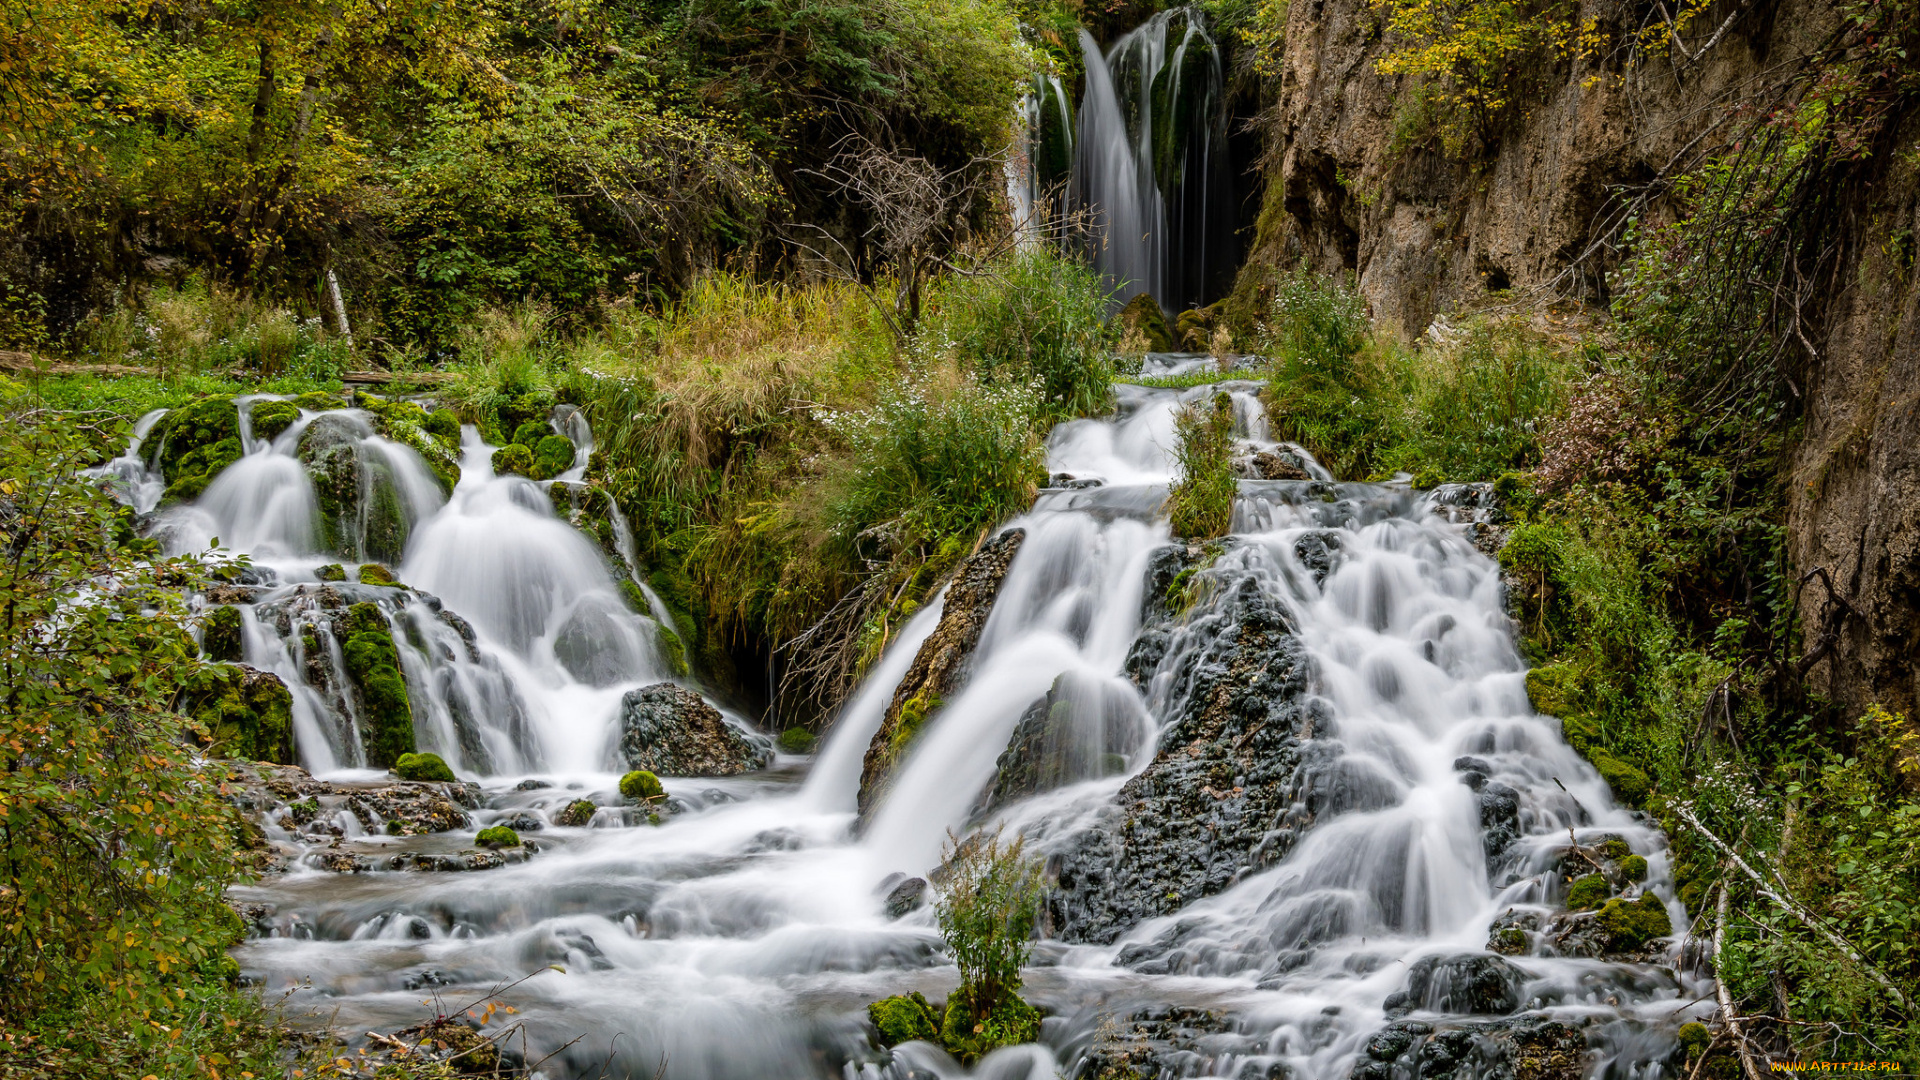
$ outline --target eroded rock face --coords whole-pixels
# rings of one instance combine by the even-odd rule
[[[662,683],[627,692],[621,703],[621,750],[630,769],[643,770],[662,776],[687,777],[730,776],[764,767],[772,761],[771,747],[740,732],[698,694],[674,684]]]
[[[1137,700],[1129,691],[1123,696],[1107,683],[1062,674],[1045,696],[1035,702],[1022,716],[997,763],[995,777],[980,807],[986,814],[1040,792],[1090,779],[1125,773],[1131,755],[1146,737]]]
[[[1220,892],[1246,874],[1280,861],[1308,820],[1290,820],[1289,810],[1300,796],[1296,775],[1302,743],[1322,720],[1319,710],[1305,700],[1310,665],[1284,613],[1248,580],[1218,601],[1215,611],[1228,624],[1202,646],[1177,656],[1173,679],[1184,687],[1183,702],[1163,736],[1155,760],[1125,785],[1098,825],[1082,834],[1059,858],[1056,885],[1046,904],[1053,935],[1068,941],[1108,943],[1141,920],[1170,913],[1198,898]],[[1177,927],[1166,939],[1129,949],[1121,961],[1142,970],[1179,970]],[[1156,628],[1150,627],[1136,647],[1153,647]]]
[[[1470,953],[1451,956],[1430,956],[1422,958],[1411,965],[1405,989],[1387,998],[1384,1007],[1390,1017],[1416,1010],[1465,1015],[1504,1015],[1516,1011],[1522,1003],[1521,989],[1527,977],[1518,967],[1496,955]]]
[[[1400,1021],[1378,1032],[1368,1042],[1350,1074],[1350,1080],[1391,1080],[1395,1077],[1415,1076],[1427,1080],[1578,1080],[1585,1075],[1586,1038],[1568,1024],[1537,1017],[1440,1026],[1418,1021]]]
[[[1026,533],[1018,529],[1000,532],[960,565],[947,592],[939,625],[920,649],[898,688],[864,757],[857,804],[862,822],[884,794],[896,767],[917,733],[943,701],[959,688],[1002,583]]]

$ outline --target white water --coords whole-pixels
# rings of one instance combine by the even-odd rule
[[[474,652],[428,599],[385,603],[416,703],[419,737],[488,790],[474,829],[521,814],[546,823],[531,861],[485,872],[333,874],[304,866],[235,898],[268,906],[271,931],[238,951],[245,973],[335,1031],[394,1030],[497,994],[515,1007],[512,1047],[543,1063],[540,1075],[697,1078],[962,1076],[967,1072],[928,1046],[876,1054],[863,1033],[864,1003],[917,988],[937,1001],[955,984],[927,910],[889,922],[876,889],[890,873],[925,874],[950,829],[966,829],[1019,716],[1058,679],[1121,729],[1126,773],[1086,778],[1006,807],[999,816],[1043,852],[1065,851],[1155,754],[1157,732],[1181,704],[1171,665],[1219,630],[1212,607],[1197,607],[1142,693],[1121,672],[1140,623],[1147,561],[1170,537],[1154,516],[1171,480],[1174,410],[1226,388],[1250,449],[1272,447],[1250,383],[1180,392],[1121,387],[1118,417],[1063,424],[1049,443],[1050,468],[1080,486],[1049,489],[1016,525],[1027,532],[984,630],[968,683],[936,714],[859,840],[850,828],[861,757],[901,676],[942,615],[938,601],[913,618],[847,706],[809,773],[794,760],[729,780],[664,779],[669,793],[692,809],[654,828],[617,809],[609,741],[621,691],[660,678],[643,618],[625,610],[597,548],[555,516],[543,486],[490,474],[487,448],[469,432],[461,482],[444,503],[414,520],[399,576],[472,624]],[[1569,833],[1622,835],[1649,858],[1655,890],[1667,880],[1660,836],[1612,805],[1604,784],[1529,707],[1494,563],[1469,545],[1434,499],[1394,487],[1331,483],[1307,457],[1318,482],[1243,482],[1234,544],[1204,576],[1222,586],[1246,580],[1292,615],[1331,722],[1313,735],[1312,789],[1339,793],[1281,862],[1102,946],[1042,944],[1024,994],[1051,1013],[1041,1044],[998,1051],[971,1074],[1005,1078],[1068,1075],[1108,1022],[1143,1007],[1178,1003],[1230,1013],[1239,1027],[1182,1067],[1185,1075],[1291,1075],[1342,1080],[1416,957],[1482,950],[1494,915],[1551,900],[1551,861]],[[247,612],[246,657],[294,686],[300,753],[319,772],[359,765],[357,732],[338,701],[307,683],[302,625],[320,627],[313,571],[327,556],[300,547],[304,477],[285,470],[290,432],[228,470],[195,507],[163,511],[161,525],[176,545],[247,535],[270,583]],[[1650,1080],[1694,989],[1653,968],[1522,956],[1531,1003],[1563,1019],[1599,1018],[1595,1069]],[[1491,873],[1482,853],[1476,803],[1451,763],[1470,753],[1519,794],[1524,836]],[[424,838],[348,837],[362,851],[451,850],[473,841],[464,832]],[[1321,582],[1300,559],[1297,539],[1337,533],[1332,569]],[[588,829],[550,824],[562,805],[587,795],[606,806]],[[1160,958],[1154,974],[1120,962],[1144,950]],[[367,586],[332,585],[354,599],[393,593]],[[529,773],[552,786],[518,790]]]

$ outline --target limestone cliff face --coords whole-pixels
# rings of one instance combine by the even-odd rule
[[[1366,0],[1298,0],[1289,11],[1284,58],[1264,112],[1266,202],[1234,303],[1256,313],[1270,269],[1298,264],[1353,273],[1377,320],[1410,338],[1424,333],[1438,315],[1487,304],[1499,289],[1527,308],[1558,300],[1605,304],[1608,274],[1620,264],[1622,227],[1635,199],[1646,219],[1665,218],[1664,184],[1723,136],[1737,111],[1769,107],[1756,97],[1770,75],[1811,52],[1834,31],[1837,5],[1819,0],[1722,0],[1705,13],[1666,57],[1581,59],[1532,73],[1515,116],[1491,142],[1454,157],[1414,122],[1416,86],[1411,79],[1381,76],[1375,64],[1389,50],[1383,15]],[[1819,580],[1807,584],[1801,606],[1808,651],[1827,649],[1810,671],[1814,687],[1851,712],[1876,702],[1911,713],[1920,703],[1920,309],[1913,249],[1920,236],[1920,170],[1908,154],[1891,153],[1867,170],[1846,200],[1837,292],[1823,297],[1824,317],[1804,378],[1802,436],[1786,469],[1789,486],[1789,548],[1800,574],[1824,568],[1845,605],[1831,601]],[[1579,14],[1612,28],[1639,26],[1644,13],[1614,0],[1587,0]],[[1909,117],[1894,145],[1911,148],[1920,138],[1920,123]]]

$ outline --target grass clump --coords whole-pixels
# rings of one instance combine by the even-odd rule
[[[929,332],[933,341],[964,358],[984,381],[1039,382],[1038,419],[1047,423],[1105,411],[1111,401],[1112,359],[1115,336],[1104,317],[1106,294],[1097,273],[1083,263],[1045,250],[1022,252],[987,274],[951,278],[932,298],[937,310]]]
[[[1221,536],[1230,531],[1238,483],[1233,466],[1233,414],[1231,398],[1225,393],[1216,393],[1205,404],[1189,403],[1176,415],[1177,448],[1175,453],[1183,475],[1170,488],[1166,509],[1173,534],[1191,540],[1204,540]]]

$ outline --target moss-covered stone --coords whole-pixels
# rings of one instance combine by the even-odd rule
[[[1517,927],[1508,926],[1495,929],[1490,936],[1488,944],[1489,950],[1498,954],[1512,956],[1525,955],[1529,950],[1530,944],[1527,932]]]
[[[1574,881],[1568,890],[1567,903],[1569,910],[1578,911],[1592,910],[1601,906],[1611,895],[1611,890],[1603,876],[1593,872]]]
[[[572,466],[575,455],[575,449],[571,441],[560,435],[550,434],[540,440],[533,450],[535,478],[544,479],[558,475]]]
[[[1649,871],[1647,860],[1641,855],[1629,855],[1620,861],[1618,869],[1621,876],[1628,882],[1635,883],[1646,881]]]
[[[1651,794],[1652,784],[1645,772],[1604,750],[1590,749],[1589,758],[1611,788],[1616,799],[1625,805],[1636,808],[1644,807],[1647,797]]]
[[[938,1042],[940,1035],[940,1016],[920,992],[898,995],[870,1003],[867,1008],[869,1018],[876,1030],[880,1044],[889,1048],[911,1041]]]
[[[202,620],[202,652],[210,659],[223,662],[239,662],[243,657],[243,619],[237,607],[222,605],[210,609]]]
[[[584,827],[590,824],[597,811],[597,805],[590,800],[582,799],[569,803],[555,818],[556,824],[567,827]]]
[[[299,395],[292,399],[292,403],[301,409],[310,412],[323,412],[345,408],[345,401],[342,395],[323,391],[311,391]]]
[[[336,563],[319,566],[315,572],[319,581],[326,582],[341,582],[346,580],[346,574],[343,565]]]
[[[402,753],[395,762],[392,771],[402,780],[428,782],[456,782],[456,775],[438,754],[424,753]]]
[[[1707,1049],[1712,1040],[1709,1030],[1704,1024],[1696,1021],[1683,1024],[1677,1032],[1678,1042],[1687,1058],[1691,1059]]]
[[[524,447],[530,452],[535,451],[542,440],[554,434],[551,424],[536,420],[527,420],[517,425],[513,431],[511,443]]]
[[[516,475],[531,478],[534,474],[534,461],[532,453],[525,447],[517,443],[511,443],[495,452],[492,462],[496,475]]]
[[[244,452],[239,440],[238,411],[231,396],[217,396],[204,398],[168,412],[149,433],[145,445],[152,447],[150,461],[157,466],[168,482],[164,498],[169,501],[186,501],[197,497],[220,472],[240,458]]]
[[[619,784],[620,793],[627,799],[644,802],[650,802],[664,797],[665,793],[663,785],[654,773],[644,770],[633,770],[624,775]]]
[[[1631,853],[1631,849],[1626,840],[1616,835],[1608,835],[1595,848],[1602,858],[1612,861],[1617,861],[1625,858]]]
[[[1609,950],[1619,952],[1634,952],[1652,941],[1672,934],[1671,921],[1663,904],[1650,892],[1636,900],[1610,899],[1600,908],[1595,917],[1598,924],[1607,936]]]
[[[300,414],[300,408],[291,401],[277,400],[262,400],[252,403],[250,417],[251,435],[258,440],[272,440],[282,433],[297,420]]]
[[[378,563],[367,563],[360,566],[357,575],[357,579],[361,584],[391,587],[400,587],[400,582],[385,565]]]
[[[804,728],[795,727],[786,729],[778,736],[777,745],[782,752],[790,754],[811,754],[818,740],[812,732]]]
[[[663,659],[671,673],[677,677],[686,677],[690,672],[685,645],[678,633],[672,628],[656,622],[657,633],[656,640]]]
[[[1042,1015],[1016,994],[1006,994],[987,1016],[978,1018],[972,1015],[962,996],[957,993],[950,998],[940,1031],[940,1041],[955,1058],[964,1064],[973,1064],[993,1049],[1036,1041],[1039,1035]]]
[[[342,650],[346,671],[356,690],[363,738],[368,763],[377,767],[391,767],[415,749],[412,712],[396,648],[384,616],[375,604],[363,602],[352,606],[345,621]]]
[[[520,845],[519,837],[513,829],[502,825],[496,825],[479,831],[476,837],[476,842],[479,846],[489,848],[515,847]]]
[[[188,714],[206,731],[208,750],[215,755],[286,764],[296,763],[292,721],[292,695],[283,682],[271,673],[236,664],[216,664],[204,669],[184,695]]]
[[[1131,299],[1115,317],[1124,334],[1131,332],[1144,341],[1149,351],[1160,352],[1175,351],[1176,345],[1173,330],[1157,301],[1148,293],[1142,292]]]
[[[438,410],[429,413],[423,424],[424,429],[436,437],[457,446],[459,442],[461,432],[459,419],[451,411]]]

